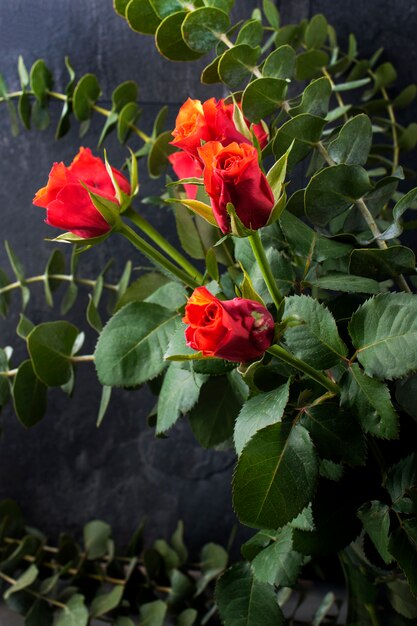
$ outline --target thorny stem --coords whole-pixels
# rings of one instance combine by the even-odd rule
[[[354,201],[364,220],[368,226],[379,248],[383,250],[389,249],[386,242],[380,238],[381,233],[376,223],[363,198],[359,198]],[[331,158],[323,143],[320,141],[314,145],[323,157],[329,166],[335,166],[336,162]],[[402,274],[396,274],[394,278],[399,288],[404,292],[413,293]]]
[[[292,355],[281,346],[274,344],[266,351],[291,366],[297,369],[305,374],[309,377],[317,382],[329,391],[332,395],[336,395],[340,393],[339,386],[323,373],[316,370],[300,359]]]
[[[173,246],[168,242],[164,236],[149,223],[146,219],[131,208],[128,208],[124,214],[127,217],[151,239],[155,243],[181,267],[194,279],[198,281],[202,284],[204,279],[202,274]]]

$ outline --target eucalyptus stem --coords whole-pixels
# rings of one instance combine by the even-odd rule
[[[389,249],[386,242],[380,238],[381,236],[381,232],[378,227],[373,216],[369,210],[362,196],[361,198],[354,200],[354,203],[359,210],[364,220],[368,226],[379,248],[383,250]],[[329,166],[335,166],[336,162],[331,158],[327,150],[321,141],[319,141],[314,145],[323,157]],[[402,274],[395,274],[393,277],[399,288],[403,291],[409,293],[413,293]]]
[[[248,237],[250,242],[254,256],[260,268],[266,285],[274,303],[278,311],[283,300],[283,297],[278,287],[263,246],[258,231],[254,231],[256,232]]]
[[[192,289],[199,287],[200,285],[197,281],[175,265],[158,251],[126,224],[122,223],[118,228],[118,232],[124,236],[141,252],[148,258],[164,268]]]
[[[169,243],[165,237],[148,222],[145,218],[129,207],[124,214],[127,217],[151,239],[156,244],[193,278],[202,284],[204,279],[203,276],[194,265],[185,258],[174,246]]]
[[[96,280],[75,277],[69,274],[42,274],[26,278],[22,281],[16,281],[4,286],[0,288],[0,295],[29,284],[40,282],[46,282],[46,280],[58,280],[64,282],[73,282],[77,284],[89,286],[94,288],[97,282]],[[109,290],[116,291],[118,290],[118,286],[114,284],[104,283],[103,287]]]
[[[291,366],[306,374],[310,378],[314,380],[325,388],[334,395],[340,394],[339,386],[323,373],[316,370],[303,361],[292,355],[281,346],[274,344],[266,351]]]

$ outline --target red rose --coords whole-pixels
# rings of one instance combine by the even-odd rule
[[[248,139],[236,129],[233,119],[234,104],[225,104],[223,99],[217,101],[213,97],[202,104],[200,100],[193,100],[189,98],[181,107],[176,120],[176,126],[173,132],[174,139],[171,143],[199,160],[198,150],[203,142],[212,141],[218,141],[225,146],[233,142],[244,143],[251,143]],[[269,137],[261,123],[253,127],[261,147],[265,146]],[[246,120],[249,129],[251,124]]]
[[[265,175],[260,169],[257,150],[253,145],[246,143],[233,143],[224,148],[220,142],[208,142],[199,149],[199,154],[205,166],[204,171],[204,182],[207,192],[210,197],[214,215],[223,233],[230,233],[230,219],[226,208],[228,203],[232,203],[241,222],[249,229],[256,230],[266,225],[274,205],[274,196]]]
[[[202,176],[202,169],[200,163],[186,152],[175,152],[168,157],[175,173],[179,179],[195,177],[200,179]],[[192,199],[196,198],[198,189],[197,185],[189,184],[185,184],[184,187],[188,198]]]
[[[47,210],[46,224],[69,231],[82,238],[96,237],[107,233],[111,228],[92,203],[85,185],[92,191],[104,198],[116,202],[114,186],[103,162],[100,158],[93,156],[90,149],[81,147],[78,153],[68,168],[62,162],[54,164],[49,175],[48,183],[36,193],[33,203]],[[117,170],[112,168],[115,179],[123,192],[130,195],[130,185],[126,178]]]
[[[183,321],[188,327],[185,332],[187,344],[191,348],[202,352],[204,356],[213,356],[236,362],[247,362],[258,359],[271,345],[274,335],[274,320],[268,310],[259,303],[248,299],[238,298],[228,301],[221,301],[210,293],[205,287],[198,287],[191,296],[186,306]]]

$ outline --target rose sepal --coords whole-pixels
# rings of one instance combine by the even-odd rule
[[[164,200],[165,203],[170,204],[180,203],[182,204],[201,217],[206,221],[213,226],[218,227],[218,225],[214,216],[211,206],[204,203],[200,201],[183,198],[168,198]]]
[[[170,182],[166,184],[166,187],[170,187],[180,185],[191,184],[200,186],[204,186],[204,182],[203,178],[193,177],[187,177],[189,178],[184,178],[174,181]]]
[[[129,195],[122,191],[116,179],[112,168],[108,161],[106,152],[104,149],[104,161],[107,172],[111,180],[115,193],[115,197],[119,206],[118,207],[118,213],[120,214],[126,211],[130,207],[133,197],[136,196],[139,190],[139,186],[137,180],[137,163],[133,153],[131,151],[132,156],[131,167],[131,178],[130,183],[132,192]],[[136,175],[132,173],[134,169],[133,162],[136,166]],[[136,177],[136,183],[131,179]],[[102,214],[104,218],[107,222],[107,218]]]
[[[96,237],[88,238],[83,238],[69,231],[61,234],[54,238],[45,238],[45,241],[53,242],[64,243],[75,245],[77,254],[85,251],[96,245],[101,243],[108,238],[111,232],[111,230],[106,233],[102,235]]]
[[[252,235],[257,231],[248,228],[242,223],[236,212],[234,205],[231,203],[227,203],[226,208],[228,214],[230,218],[231,234],[236,237],[242,238],[247,237]]]
[[[267,180],[270,186],[274,196],[275,202],[277,203],[281,197],[283,193],[283,189],[285,188],[285,179],[287,171],[288,158],[294,144],[294,141],[293,141],[287,151],[276,162],[271,168],[266,175]]]
[[[122,225],[122,221],[120,218],[120,207],[118,203],[109,200],[97,194],[92,191],[85,185],[81,183],[87,190],[91,201],[98,212],[99,212],[110,227],[111,230],[118,230]]]
[[[284,192],[275,204],[272,210],[268,220],[265,226],[269,226],[278,220],[281,216],[285,208],[287,200],[287,196],[285,192]]]
[[[240,266],[244,277],[239,289],[238,297],[241,297],[247,299],[253,300],[258,302],[264,306],[266,306],[265,303],[254,287],[251,279],[249,275],[243,267],[241,263]]]

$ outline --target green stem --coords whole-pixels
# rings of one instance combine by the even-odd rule
[[[293,356],[282,347],[274,343],[267,351],[274,356],[307,375],[310,378],[314,380],[335,395],[339,394],[340,390],[337,384],[332,381],[323,373],[316,370],[303,361]]]
[[[122,224],[117,231],[124,236],[140,251],[148,258],[164,268],[192,289],[198,288],[200,284],[186,273],[171,262],[126,224]]]
[[[278,311],[283,300],[283,297],[278,287],[268,260],[260,237],[258,231],[248,237],[256,260],[260,268],[266,285],[274,303]]]
[[[96,280],[87,279],[75,277],[69,274],[50,274],[47,276],[44,274],[39,275],[26,278],[23,283],[20,281],[16,281],[0,288],[0,295],[18,288],[22,287],[22,286],[39,282],[45,282],[47,278],[50,280],[59,280],[65,282],[73,282],[77,284],[93,287],[96,285]],[[117,292],[118,286],[110,283],[104,283],[103,288]]]
[[[135,211],[131,207],[126,210],[124,214],[156,244],[193,278],[202,284],[204,279],[202,274],[195,268],[193,264],[186,259],[176,248],[167,241],[165,237],[158,232],[146,219]]]

